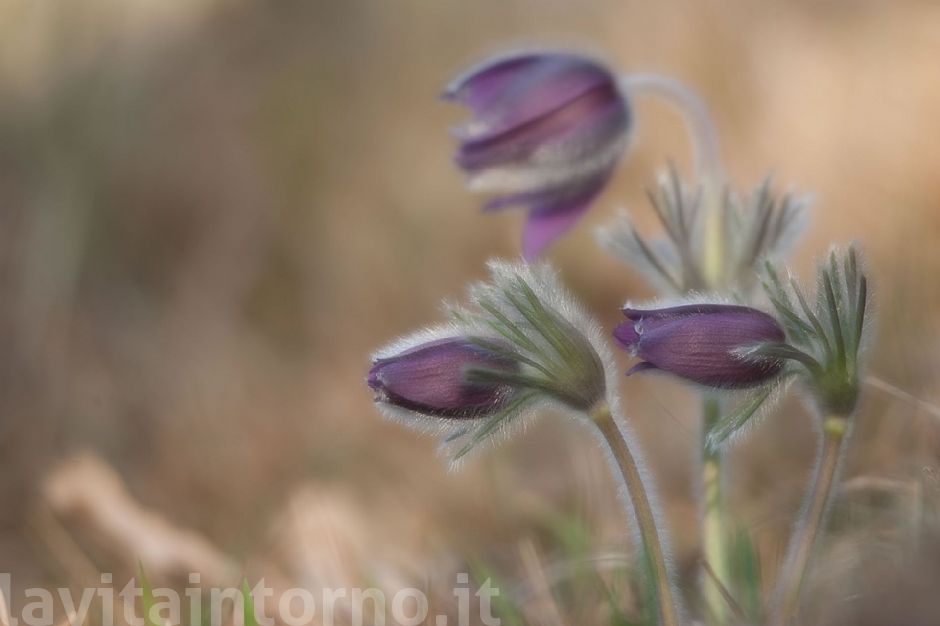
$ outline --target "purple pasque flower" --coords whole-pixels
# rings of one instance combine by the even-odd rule
[[[467,375],[473,369],[513,373],[518,370],[518,364],[510,358],[480,346],[472,338],[452,337],[426,342],[389,357],[375,359],[368,375],[367,384],[374,390],[376,401],[430,416],[454,418],[473,418],[486,416],[500,409],[515,390],[508,384],[470,381]]]
[[[575,54],[556,52],[533,52],[500,57],[477,66],[453,82],[445,91],[444,98],[467,105],[475,117],[454,132],[460,141],[456,162],[469,176],[470,189],[498,194],[484,207],[487,211],[519,205],[530,210],[523,238],[523,255],[529,260],[538,257],[548,245],[573,227],[605,186],[628,143],[632,122],[631,108],[612,71],[595,60]]]
[[[616,341],[643,361],[631,369],[628,374],[651,369],[658,369],[699,384],[717,388],[745,388],[759,385],[779,374],[783,366],[782,358],[751,356],[748,352],[761,344],[778,343],[785,341],[784,329],[772,316],[746,306],[717,304],[690,304],[679,306],[647,310],[625,308],[623,312],[629,321],[619,324],[613,332]]]

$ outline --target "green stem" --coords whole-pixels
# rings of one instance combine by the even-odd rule
[[[702,492],[704,503],[702,526],[703,553],[706,561],[713,570],[715,582],[705,580],[705,598],[717,624],[724,624],[728,617],[728,606],[719,584],[727,588],[729,580],[726,541],[726,531],[721,489],[721,458],[719,453],[704,445],[704,437],[721,415],[720,401],[712,395],[706,395],[703,399],[703,416],[702,427],[703,439]]]
[[[799,605],[800,593],[815,543],[822,528],[847,431],[848,419],[843,416],[830,416],[824,421],[822,438],[816,472],[806,499],[803,513],[792,535],[787,558],[783,566],[775,592],[771,615],[771,626],[784,626],[791,623]]]
[[[642,540],[643,546],[654,579],[661,626],[679,626],[681,613],[675,593],[655,517],[639,467],[627,440],[613,416],[609,406],[605,403],[591,412],[590,416],[602,435],[610,449],[627,489]]]
[[[724,189],[722,179],[715,177],[704,177],[702,181],[702,205],[704,212],[704,241],[701,261],[706,290],[722,290],[727,289],[726,255],[727,241]]]

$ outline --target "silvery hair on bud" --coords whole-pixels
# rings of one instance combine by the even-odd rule
[[[532,319],[526,317],[519,304],[528,305],[534,300],[558,326],[554,328],[572,345],[584,348],[577,353],[591,355],[587,373],[600,379],[584,387],[600,389],[593,402],[612,401],[604,391],[615,386],[618,379],[611,352],[601,328],[561,285],[556,274],[547,266],[493,261],[488,264],[492,280],[470,286],[467,306],[444,305],[453,321],[416,332],[396,340],[373,356],[374,361],[392,357],[433,341],[456,337],[474,338],[480,342],[503,346],[521,356],[519,378],[536,378],[545,355],[552,355],[554,365],[564,372],[566,367],[576,367],[560,357]],[[452,460],[452,467],[468,453],[509,437],[522,428],[540,409],[553,408],[568,413],[573,412],[548,385],[543,388],[520,385],[513,398],[492,415],[456,419],[434,416],[380,401],[379,408],[386,417],[409,428],[442,438],[441,453]],[[507,322],[513,326],[518,334],[498,332]]]
[[[604,390],[615,388],[618,378],[612,354],[599,324],[593,320],[562,285],[555,271],[545,264],[531,265],[493,260],[487,264],[492,279],[471,285],[468,290],[468,303],[466,307],[447,305],[448,310],[464,334],[507,339],[494,330],[494,323],[510,322],[524,336],[518,341],[510,341],[515,349],[526,358],[543,365],[540,353],[553,354],[553,348],[516,305],[528,296],[533,297],[548,311],[566,325],[572,340],[586,347],[600,365],[598,387]],[[502,420],[499,425],[482,440],[473,445],[475,449],[506,439],[525,427],[538,411],[550,409],[583,417],[583,413],[560,401],[549,392],[537,394],[514,415]],[[480,428],[474,428],[472,432],[459,433],[444,441],[442,451],[446,454],[464,445],[468,437],[471,441]],[[615,395],[602,392],[597,401],[616,402]],[[524,365],[530,373],[536,371],[532,366]]]

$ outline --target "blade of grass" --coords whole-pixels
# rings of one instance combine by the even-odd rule
[[[153,610],[155,605],[155,601],[152,587],[147,577],[142,563],[138,560],[138,568],[142,592],[141,599],[143,614],[143,620],[144,626],[164,626],[154,619]]]
[[[761,574],[759,556],[756,546],[747,528],[740,528],[733,536],[729,546],[730,566],[733,584],[743,602],[746,613],[757,623],[761,623],[760,616],[762,611],[761,602],[762,593],[761,586]]]
[[[258,626],[255,612],[254,599],[248,582],[247,577],[243,579],[242,590],[241,590],[243,602],[243,626]]]
[[[743,622],[747,622],[747,617],[743,610],[730,592],[721,581],[709,562],[705,559],[702,559],[703,569],[709,577],[711,581],[719,591],[723,599],[737,619]]]

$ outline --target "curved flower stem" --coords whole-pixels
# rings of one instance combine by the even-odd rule
[[[770,626],[783,626],[791,622],[798,606],[801,588],[816,540],[822,528],[847,431],[848,418],[844,416],[830,416],[824,420],[823,435],[815,475],[803,509],[803,513],[795,528],[775,592],[771,613]]]
[[[591,412],[590,416],[608,446],[627,489],[655,586],[661,626],[679,626],[681,614],[662,542],[656,519],[639,466],[626,437],[606,402]]]
[[[666,99],[681,110],[692,140],[696,171],[706,177],[722,178],[722,167],[720,159],[717,129],[703,100],[679,80],[657,74],[630,74],[619,77],[619,83],[623,91],[629,97],[637,95],[654,95]]]
[[[704,437],[712,426],[720,417],[720,404],[717,398],[709,394],[703,397],[703,409],[702,432],[703,436],[702,493],[704,507],[702,523],[702,548],[705,560],[712,568],[715,581],[702,580],[705,584],[705,599],[714,616],[717,624],[724,624],[728,616],[728,605],[720,585],[728,586],[728,563],[726,551],[726,533],[721,488],[721,458],[718,452],[709,450],[704,443]]]
[[[638,95],[653,95],[666,99],[682,111],[692,142],[695,170],[702,183],[702,205],[705,209],[705,243],[701,262],[704,276],[710,289],[717,289],[723,286],[726,268],[725,250],[726,228],[723,209],[723,198],[725,178],[720,156],[717,129],[707,108],[701,98],[679,80],[656,74],[632,74],[619,77],[620,87],[628,98]]]

